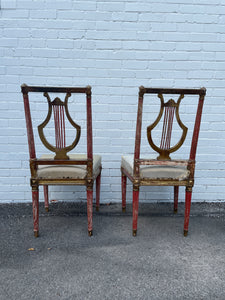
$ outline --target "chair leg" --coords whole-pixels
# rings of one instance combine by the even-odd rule
[[[96,181],[96,211],[99,211],[100,201],[100,191],[101,177],[101,173],[97,176]]]
[[[93,207],[93,186],[90,190],[90,188],[87,188],[87,209],[88,225],[88,232],[89,236],[92,236],[92,223]]]
[[[187,236],[188,234],[188,230],[189,220],[191,204],[192,190],[192,188],[190,188],[186,187],[185,205],[185,210],[184,227],[184,236]]]
[[[33,187],[32,188],[32,196],[33,212],[33,220],[34,232],[34,236],[37,237],[39,236],[39,190],[37,186]]]
[[[179,186],[174,186],[174,213],[177,213],[178,207],[178,198],[179,190]]]
[[[122,173],[121,177],[121,181],[122,197],[122,211],[125,212],[126,210],[126,191],[127,177]]]
[[[137,189],[138,188],[133,188],[133,236],[136,236],[137,232],[137,227],[138,213],[139,197],[139,188]]]
[[[44,195],[45,207],[46,212],[50,211],[49,210],[49,206],[48,191],[48,185],[44,185],[43,187],[44,191]]]

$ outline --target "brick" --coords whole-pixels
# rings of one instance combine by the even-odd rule
[[[5,37],[12,38],[25,38],[30,37],[30,33],[29,29],[18,29],[12,28],[14,29],[10,29],[6,28],[8,29],[4,29],[4,33],[3,33]]]
[[[1,3],[1,9],[16,9],[17,3],[17,1],[15,0],[2,0]]]
[[[1,59],[0,74],[1,82],[0,86],[1,100],[0,125],[2,129],[0,144],[1,159],[0,186],[1,202],[31,202],[31,193],[29,183],[29,173],[28,150],[22,98],[19,85],[24,82],[35,85],[74,85],[85,86],[89,83],[93,88],[93,133],[94,151],[102,154],[103,162],[101,202],[121,202],[120,171],[121,154],[133,154],[137,109],[138,85],[189,88],[205,86],[207,90],[197,154],[196,178],[193,196],[193,201],[225,201],[223,192],[225,167],[224,122],[224,78],[225,74],[224,61],[224,7],[220,0],[216,0],[212,3],[206,0],[199,0],[197,4],[192,0],[188,2],[175,0],[148,2],[142,0],[137,2],[132,0],[124,2],[114,1],[54,1],[2,0],[0,27],[0,55]],[[143,132],[143,141],[142,152],[156,156],[147,143],[145,128],[157,116],[159,109],[159,101],[146,95],[144,99]],[[142,187],[139,201],[173,201],[173,191],[171,187]],[[56,187],[51,187],[50,197],[71,201],[78,200],[85,201],[85,187]],[[194,105],[193,97],[185,97],[181,109],[183,122],[193,129]],[[85,115],[82,111],[83,99],[77,95],[70,102],[71,115],[76,117],[79,124],[85,124]],[[35,123],[35,136],[37,136],[36,126],[42,122],[45,115],[46,102],[41,102],[36,95],[32,95],[34,114],[38,119]],[[180,159],[190,151],[185,142],[183,149],[177,155]],[[128,202],[132,200],[132,185],[128,182]],[[38,154],[45,153],[46,149],[38,144],[36,148]],[[181,188],[179,200],[184,201],[184,188]],[[85,146],[77,146],[76,151],[80,152],[85,151]],[[81,140],[85,141],[86,129],[83,129]],[[188,131],[187,142],[191,139],[191,130]],[[179,139],[179,131],[174,132]],[[43,201],[42,191],[39,198]],[[80,104],[77,110],[75,102]],[[190,100],[192,105],[185,105]]]
[[[0,46],[3,47],[16,47],[18,43],[18,42],[17,38],[1,38],[0,41]]]
[[[62,10],[59,10],[57,13],[57,19],[70,20],[80,20],[84,19],[84,12],[78,11],[76,12],[72,10],[73,11],[64,10],[66,11]]]
[[[102,11],[110,11],[114,12],[116,11],[120,12],[124,10],[125,4],[126,3],[120,2],[107,2],[109,3],[99,2],[101,3],[97,3],[97,10]]]
[[[36,10],[30,10],[30,18],[33,19],[55,19],[56,17],[56,10],[40,10],[34,9]]]
[[[27,10],[18,10],[14,9],[10,10],[6,9],[5,11],[3,8],[2,13],[2,17],[8,19],[25,19],[29,17],[29,11]]]

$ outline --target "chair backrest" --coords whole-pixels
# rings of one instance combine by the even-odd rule
[[[81,132],[81,127],[73,121],[69,113],[68,106],[68,100],[72,93],[81,93],[86,94],[86,102],[87,124],[87,159],[93,159],[92,140],[92,121],[91,98],[91,86],[83,87],[46,87],[28,86],[24,84],[20,87],[23,95],[25,114],[29,149],[30,159],[36,159],[35,145],[34,140],[32,121],[30,110],[29,100],[28,93],[31,92],[42,93],[47,98],[48,106],[48,111],[46,119],[38,126],[38,132],[41,140],[45,147],[56,154],[54,158],[56,160],[68,160],[69,158],[67,154],[70,151],[75,148],[79,141]],[[43,131],[49,122],[53,113],[54,118],[55,138],[55,146],[48,142],[45,136]],[[76,135],[71,145],[66,146],[66,129],[65,122],[66,118],[71,125],[76,129]],[[66,94],[64,102],[58,96],[52,101],[48,93],[64,93]]]
[[[159,153],[158,160],[170,160],[170,153],[177,151],[181,147],[185,140],[187,133],[188,129],[182,122],[179,115],[179,109],[181,101],[185,95],[197,95],[199,96],[194,128],[189,159],[191,160],[195,160],[198,138],[200,127],[201,118],[204,99],[206,92],[206,88],[196,89],[175,89],[173,88],[169,89],[161,88],[146,88],[142,86],[139,89],[139,94],[138,109],[137,118],[136,133],[135,148],[134,159],[137,160],[141,157],[140,156],[141,134],[142,120],[143,102],[144,94],[157,94],[160,100],[161,104],[159,113],[156,119],[152,124],[147,127],[147,135],[148,141],[150,145],[155,151]],[[174,119],[174,114],[178,124],[182,131],[181,139],[172,147],[170,146],[173,123]],[[161,119],[163,115],[164,112],[164,118],[163,122],[160,146],[155,145],[152,138],[152,130],[157,126]],[[164,99],[163,94],[178,94],[179,96],[177,102],[171,99],[165,103]]]

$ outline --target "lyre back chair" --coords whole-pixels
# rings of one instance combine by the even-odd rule
[[[32,193],[34,231],[36,238],[39,234],[39,185],[44,185],[44,190],[45,208],[47,212],[49,208],[48,193],[48,185],[85,185],[87,192],[87,205],[88,227],[88,232],[91,237],[92,233],[93,192],[93,183],[96,179],[96,209],[98,210],[99,206],[100,190],[101,162],[101,157],[98,155],[93,155],[92,142],[92,119],[91,96],[91,87],[44,87],[28,86],[24,84],[20,87],[23,95],[27,132],[29,149]],[[30,107],[28,93],[42,93],[47,100],[48,106],[47,118],[38,126],[38,130],[39,136],[44,146],[54,154],[44,154],[39,158],[36,157],[35,145]],[[87,147],[87,152],[84,154],[68,154],[68,152],[75,148],[80,139],[81,132],[81,128],[71,117],[68,108],[68,101],[72,94],[84,94],[86,99]],[[49,141],[50,137],[45,137],[44,130],[52,119],[55,141],[53,146]],[[74,129],[73,142],[67,146],[67,128],[69,123]],[[52,101],[49,93],[65,93],[65,99],[63,102],[58,96]]]
[[[133,236],[136,236],[137,232],[138,207],[139,199],[139,186],[174,186],[174,212],[177,212],[179,186],[186,186],[185,205],[184,232],[185,237],[188,233],[188,229],[192,191],[194,183],[195,159],[204,99],[206,92],[206,88],[196,89],[182,89],[146,88],[142,86],[139,89],[139,96],[137,118],[134,156],[122,156],[121,166],[122,196],[122,207],[124,212],[126,207],[126,188],[127,176],[133,184]],[[189,159],[181,160],[177,160],[171,159],[170,154],[178,150],[184,142],[186,137],[188,128],[182,122],[179,115],[179,109],[181,101],[185,95],[192,95],[198,99],[198,103],[193,132],[190,149]],[[159,153],[157,159],[140,158],[141,135],[142,123],[143,100],[145,94],[158,94],[160,101],[160,111],[155,121],[147,127],[147,139],[152,149]],[[171,142],[172,128],[175,118],[182,131],[181,137],[174,146],[170,146]],[[161,142],[157,145],[153,142],[152,131],[159,124],[164,112],[164,118],[162,128]],[[166,102],[164,100],[164,94],[174,94],[178,98],[177,102],[172,99]]]

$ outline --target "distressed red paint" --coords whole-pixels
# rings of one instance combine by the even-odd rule
[[[178,209],[178,198],[179,190],[179,186],[174,186],[174,212],[176,213]]]
[[[92,220],[93,204],[93,189],[89,190],[88,188],[87,191],[87,209],[88,225],[88,229],[89,235],[92,235]]]
[[[126,191],[127,177],[122,174],[121,179],[122,196],[122,208],[124,212],[126,208]]]
[[[38,188],[40,184],[44,186],[45,209],[48,211],[48,185],[85,185],[87,190],[87,202],[88,230],[90,236],[92,233],[92,222],[93,188],[94,181],[96,180],[96,207],[99,208],[100,194],[101,170],[101,164],[93,176],[93,160],[92,137],[92,121],[91,98],[91,86],[83,87],[41,87],[22,85],[21,88],[23,94],[25,114],[27,130],[30,158],[31,182],[32,190],[33,208],[34,228],[35,236],[38,236],[39,228],[39,193]],[[71,151],[77,144],[80,138],[80,126],[74,122],[70,116],[68,109],[67,102],[72,93],[80,93],[86,95],[87,130],[87,158],[82,160],[72,160],[67,156],[67,152]],[[45,120],[38,127],[39,136],[44,145],[51,151],[56,153],[55,159],[40,159],[36,158],[34,139],[30,110],[28,94],[29,92],[42,93],[47,98],[49,111]],[[41,165],[50,165],[61,166],[64,168],[65,165],[86,165],[86,178],[42,178],[38,177],[37,169]],[[52,112],[52,106],[53,110],[55,125],[55,139],[56,147],[50,144],[46,139],[43,133],[43,129],[49,122]],[[73,143],[69,146],[66,147],[65,114],[72,126],[76,128],[77,133]],[[63,103],[58,97],[52,102],[48,94],[48,93],[66,93],[65,101]]]
[[[27,93],[23,93],[24,106],[25,114],[26,123],[27,131],[28,143],[29,149],[30,159],[32,159],[36,158],[35,147],[34,141],[33,130],[31,116],[29,102],[28,94]]]
[[[92,118],[91,101],[91,91],[87,93],[87,98],[86,102],[87,110],[86,108],[87,114],[87,153],[88,159],[93,159],[93,154],[92,131]]]
[[[171,136],[172,130],[173,120],[175,109],[175,107],[165,107],[165,112],[163,124],[163,128],[160,147],[162,149],[168,149],[170,148]]]
[[[97,212],[99,210],[100,200],[100,188],[101,180],[101,176],[99,176],[101,175],[97,176],[96,181],[96,208]]]
[[[48,211],[49,209],[49,205],[48,190],[48,185],[44,185],[43,187],[44,191],[44,196],[45,206],[45,210]]]
[[[37,237],[39,234],[39,193],[38,189],[36,190],[32,190],[32,198],[33,214],[33,221],[34,231],[34,235]]]
[[[187,235],[188,231],[189,221],[190,211],[191,205],[192,191],[190,191],[186,190],[185,201],[185,210],[184,227],[184,235]]]
[[[136,235],[137,227],[138,206],[139,192],[139,187],[143,185],[170,186],[174,186],[174,211],[177,211],[179,186],[186,186],[185,209],[185,215],[184,234],[187,235],[188,229],[190,209],[192,189],[194,182],[195,159],[200,126],[203,103],[206,92],[206,88],[198,89],[182,89],[148,88],[141,86],[139,90],[138,109],[137,114],[136,131],[134,157],[133,174],[130,174],[125,168],[121,167],[122,177],[122,206],[123,208],[126,202],[125,185],[125,178],[128,177],[133,184],[133,234]],[[171,160],[169,154],[179,149],[186,138],[187,128],[180,119],[179,114],[179,106],[181,101],[185,95],[199,95],[199,101],[197,110],[189,159],[181,160]],[[147,128],[147,135],[150,146],[160,154],[157,160],[151,159],[144,159],[140,158],[141,134],[142,121],[143,103],[144,94],[157,94],[161,101],[161,107],[160,112],[155,122]],[[186,178],[182,179],[164,178],[144,178],[140,176],[140,166],[168,166],[173,167],[186,166],[189,173]],[[164,121],[160,147],[157,147],[152,141],[151,134],[151,130],[155,128],[161,118],[164,107],[165,109]],[[174,113],[176,113],[176,119],[183,132],[179,142],[172,148],[170,146]],[[165,103],[163,98],[163,94],[180,94],[179,98],[176,102],[172,99]]]
[[[65,147],[66,145],[65,128],[64,109],[62,105],[53,105],[54,118],[55,128],[55,136],[56,148],[61,149]]]
[[[139,198],[139,190],[134,190],[133,188],[133,235],[135,236],[137,232],[137,226],[138,218],[138,214]]]

